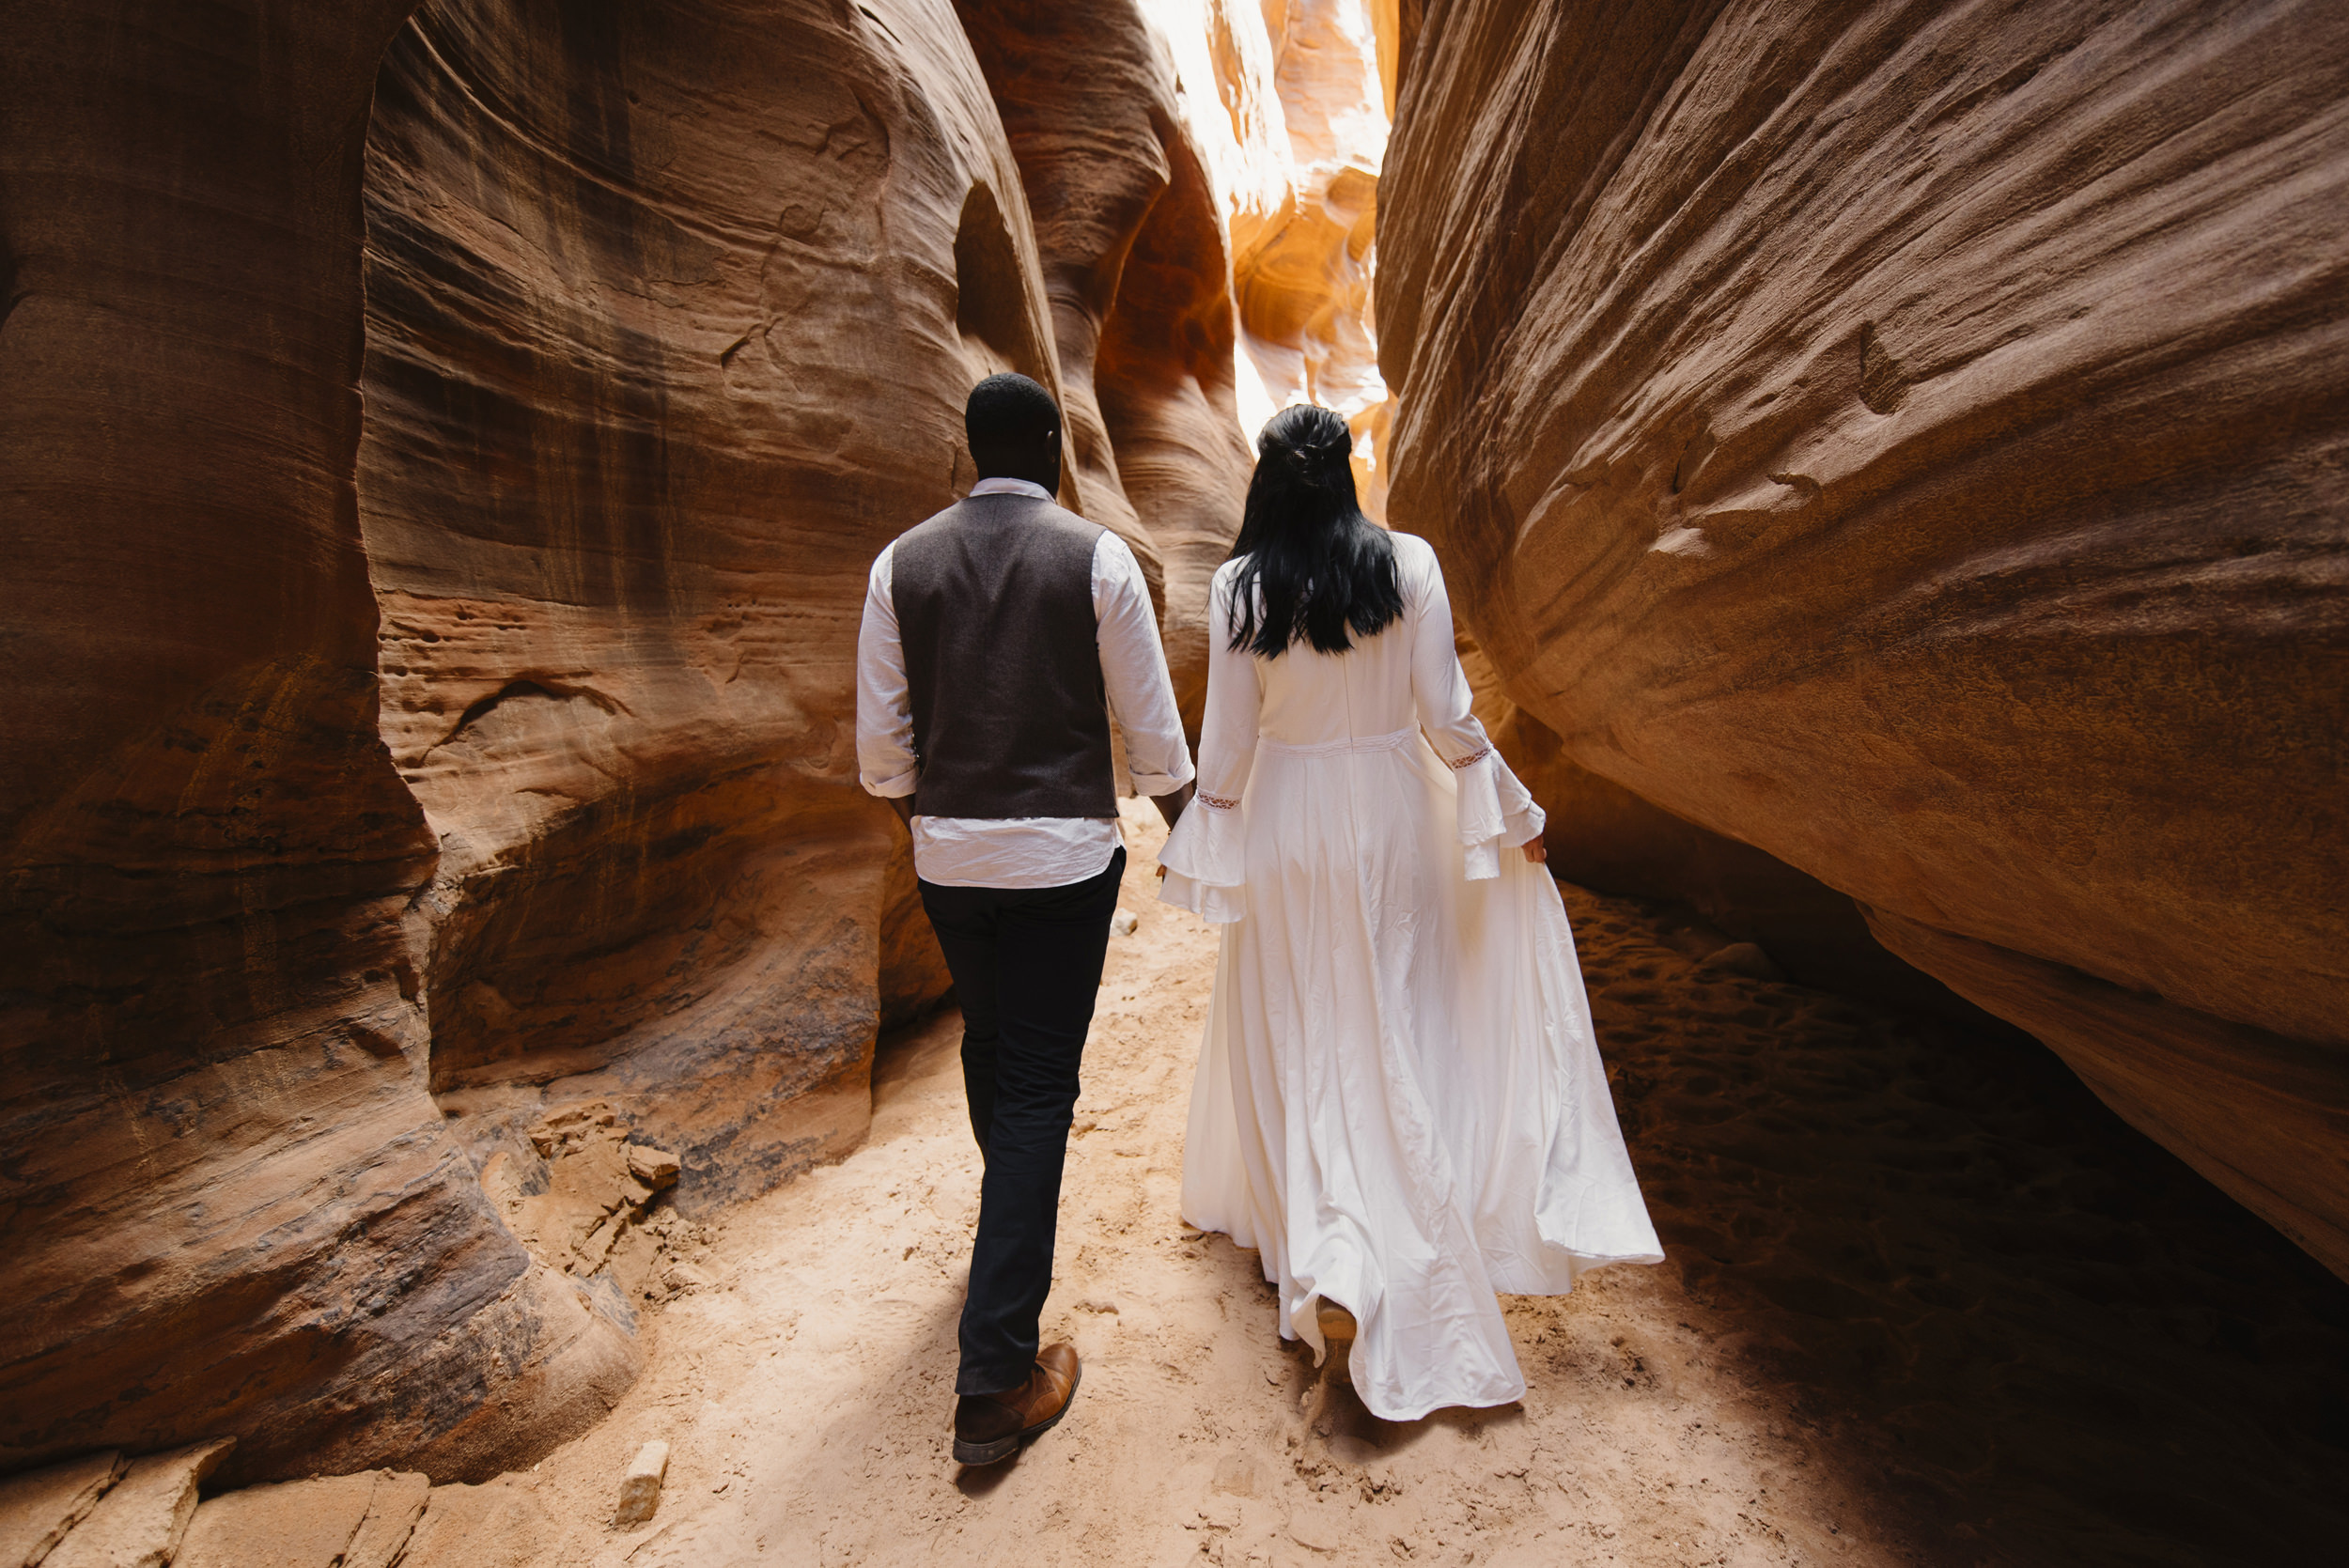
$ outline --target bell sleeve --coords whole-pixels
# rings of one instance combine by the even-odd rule
[[[1500,851],[1526,844],[1542,834],[1547,816],[1499,753],[1471,710],[1471,691],[1456,654],[1453,619],[1439,567],[1431,547],[1410,536],[1395,536],[1400,548],[1408,538],[1413,558],[1405,576],[1415,616],[1412,671],[1414,697],[1421,727],[1439,757],[1453,770],[1457,787],[1458,832],[1470,881],[1498,877]]]
[[[1200,742],[1196,795],[1171,834],[1159,859],[1166,871],[1160,900],[1188,908],[1212,924],[1233,924],[1245,916],[1245,824],[1241,803],[1256,744],[1261,691],[1254,655],[1232,650],[1228,590],[1232,567],[1220,568],[1210,585],[1208,684]]]

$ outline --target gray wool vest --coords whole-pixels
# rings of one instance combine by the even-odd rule
[[[1017,494],[969,497],[903,535],[894,545],[892,595],[905,660],[918,768],[914,810],[920,815],[960,818],[1115,817],[1117,810],[1109,720],[1092,593],[1092,559],[1103,529],[1048,502]]]

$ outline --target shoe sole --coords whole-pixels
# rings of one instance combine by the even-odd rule
[[[985,1443],[972,1442],[957,1437],[953,1445],[953,1458],[965,1467],[982,1467],[999,1463],[1010,1457],[1020,1448],[1056,1425],[1072,1405],[1081,1379],[1081,1361],[1072,1379],[1068,1394],[1061,1406],[1051,1417],[1017,1434]]]

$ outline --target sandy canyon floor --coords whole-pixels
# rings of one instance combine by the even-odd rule
[[[506,1564],[1279,1564],[2278,1563],[2335,1560],[2349,1529],[2349,1290],[2106,1112],[2049,1055],[2025,1041],[1890,1016],[1816,992],[1699,968],[1689,929],[1658,911],[1565,889],[1625,1125],[1671,1258],[1662,1267],[1604,1270],[1573,1296],[1506,1303],[1531,1389],[1520,1405],[1388,1425],[1275,1336],[1272,1295],[1251,1255],[1179,1219],[1182,1131],[1217,939],[1209,927],[1156,901],[1152,853],[1164,836],[1145,812],[1129,817],[1131,934],[1113,939],[1072,1141],[1047,1337],[1073,1338],[1086,1367],[1070,1416],[1010,1465],[965,1473],[948,1458],[956,1320],[979,1183],[948,1014],[888,1044],[876,1073],[876,1124],[863,1148],[713,1223],[696,1285],[646,1320],[647,1370],[606,1422],[522,1477],[436,1493],[410,1568]],[[605,1523],[630,1454],[655,1436],[675,1450],[657,1516],[628,1531]]]

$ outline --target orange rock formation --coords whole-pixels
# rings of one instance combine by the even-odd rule
[[[1439,541],[1456,601],[1509,693],[1556,736],[1565,780],[1624,824],[1618,856],[1686,861],[1691,837],[1750,845],[1857,899],[1886,946],[2051,1044],[2107,1101],[2336,1269],[2349,1273],[2349,1181],[2339,1154],[2349,1089],[2341,956],[2349,940],[2338,851],[2349,821],[2348,625],[2341,213],[2349,205],[2349,132],[2339,111],[2349,17],[2333,6],[1905,13],[1860,2],[1721,14],[1707,7],[1463,1],[1431,9],[1407,63],[1381,239],[1382,363],[1402,395],[1393,519]]]
[[[1204,153],[1225,210],[1235,263],[1241,425],[1252,434],[1278,407],[1310,398],[1346,415],[1358,437],[1357,476],[1366,510],[1384,516],[1385,442],[1393,410],[1378,367],[1371,303],[1378,179],[1392,115],[1399,23],[1393,0],[1143,0],[1176,67],[1179,107]]]

